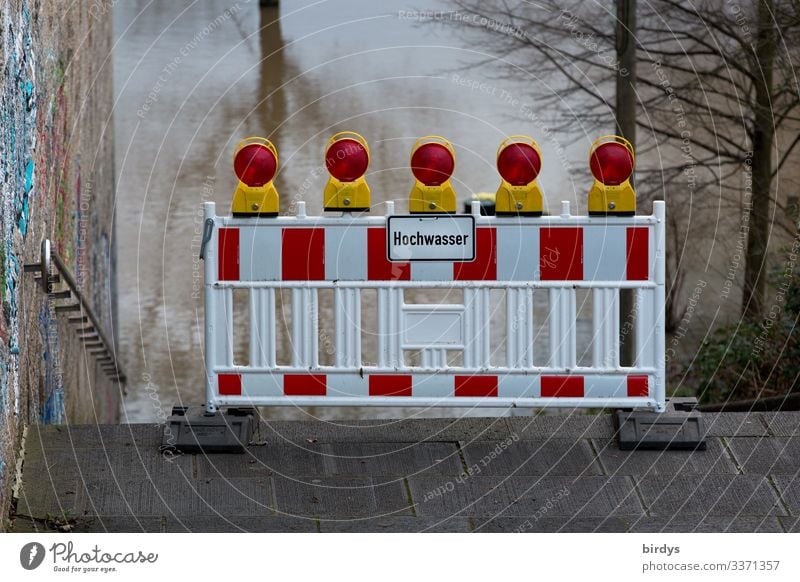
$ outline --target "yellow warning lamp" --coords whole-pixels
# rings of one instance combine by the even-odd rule
[[[325,159],[326,166],[331,176],[324,190],[324,211],[370,211],[370,189],[364,177],[370,161],[369,150],[367,142],[360,134],[353,132],[340,132],[331,137],[326,148]]]
[[[541,169],[541,152],[536,141],[527,136],[516,135],[508,138],[501,143],[497,152],[497,167],[502,179],[500,186],[496,194],[496,215],[542,216],[543,211],[543,197],[536,179]]]
[[[412,149],[410,162],[412,172],[416,179],[415,184],[410,194],[409,209],[412,214],[425,213],[456,213],[456,194],[450,182],[455,166],[455,152],[449,141],[439,136],[426,136],[418,140]]]
[[[589,163],[591,171],[595,179],[588,197],[588,209],[589,215],[603,216],[631,216],[635,214],[636,208],[636,198],[634,189],[630,181],[635,165],[635,157],[634,150],[630,142],[622,137],[613,135],[598,138],[592,145],[590,150]]]
[[[277,171],[278,159],[276,148],[269,140],[259,137],[252,137],[242,140],[237,146],[234,153],[234,171],[239,180],[232,202],[232,212],[234,217],[274,217],[278,215],[279,209],[279,198],[272,181]]]

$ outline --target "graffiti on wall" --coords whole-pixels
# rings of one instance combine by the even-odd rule
[[[0,316],[0,361],[2,365],[0,372],[0,446],[4,450],[10,446],[12,415],[19,415],[20,395],[18,366],[19,342],[19,326],[17,310],[18,288],[22,274],[21,262],[18,251],[29,230],[31,201],[35,194],[36,168],[34,154],[37,137],[36,63],[34,54],[30,12],[25,4],[15,10],[7,3],[2,4],[2,76],[0,80],[0,165],[2,196],[2,215],[0,219],[0,297],[2,312]]]
[[[112,25],[109,14],[91,15],[93,2],[81,0],[63,6],[39,0],[1,0],[0,5],[0,521],[8,500],[3,498],[24,423],[62,423],[91,408],[82,404],[109,406],[102,418],[115,419],[120,396],[105,383],[97,387],[91,369],[60,365],[82,347],[73,333],[63,334],[67,324],[24,271],[24,263],[37,260],[40,241],[46,237],[72,271],[78,283],[102,318],[109,318],[111,251],[106,229],[112,206],[104,204],[114,192],[110,165],[114,151],[104,147],[100,154],[89,149],[102,140],[104,127],[97,122],[95,113],[110,107],[111,69],[105,68]],[[95,204],[94,181],[99,179],[100,204]],[[101,88],[85,93],[86,86],[94,87],[96,80]],[[82,169],[81,155],[92,163]]]
[[[47,300],[42,306],[39,313],[39,331],[43,348],[42,355],[44,369],[42,383],[46,388],[40,408],[40,422],[47,424],[55,423],[59,424],[64,422],[64,401],[63,380],[59,359],[58,322],[55,317],[52,302]]]

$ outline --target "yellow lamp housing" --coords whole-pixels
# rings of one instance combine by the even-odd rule
[[[279,212],[279,197],[273,181],[278,165],[278,155],[275,147],[267,138],[257,137],[250,137],[241,141],[235,149],[233,158],[234,164],[234,170],[239,180],[232,202],[232,213],[234,217],[276,217]]]
[[[369,147],[364,137],[357,133],[345,131],[337,133],[331,137],[326,147],[326,165],[331,175],[324,191],[323,200],[323,207],[325,211],[342,211],[346,212],[361,211],[369,211],[371,204],[370,189],[364,177],[370,161]]]
[[[595,179],[588,196],[588,212],[590,216],[631,216],[636,214],[636,195],[630,180],[635,166],[635,154],[632,144],[622,136],[608,135],[597,139],[592,145],[589,158],[590,168]]]
[[[456,194],[451,184],[450,179],[455,168],[455,152],[450,142],[441,136],[426,136],[419,139],[412,148],[410,161],[412,172],[415,177],[415,183],[409,196],[409,211],[413,214],[440,213],[456,213]]]
[[[501,175],[501,182],[495,197],[495,211],[497,216],[506,216],[511,215],[540,217],[543,213],[543,198],[541,190],[536,180],[541,168],[541,151],[536,141],[530,137],[521,135],[515,135],[508,138],[501,143],[497,151],[497,164],[498,170]]]

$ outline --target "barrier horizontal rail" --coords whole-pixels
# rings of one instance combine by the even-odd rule
[[[607,217],[572,216],[566,202],[559,217],[487,217],[473,204],[475,261],[392,262],[387,259],[387,217],[393,215],[393,203],[387,203],[387,216],[310,217],[300,201],[296,216],[265,219],[218,217],[213,202],[204,205],[207,230],[204,235],[206,407],[211,414],[222,406],[327,405],[373,406],[610,407],[665,409],[664,312],[664,203],[655,202],[653,216]],[[619,364],[619,289],[636,290],[636,358],[632,367]],[[233,290],[246,290],[249,295],[249,355],[247,365],[233,363]],[[334,290],[335,365],[319,364],[319,290]],[[578,365],[576,349],[577,325],[576,290],[592,291],[592,366]],[[377,362],[362,361],[361,295],[363,290],[377,290]],[[276,296],[283,288],[292,293],[291,365],[277,364]],[[549,300],[547,365],[534,363],[534,296],[544,292]],[[490,291],[505,291],[505,354],[499,354],[491,347]],[[406,303],[405,292],[416,289],[458,289],[464,294],[462,304]],[[448,352],[460,355],[463,365],[448,365]],[[407,352],[419,351],[419,365],[410,365]]]
[[[393,281],[393,287],[408,289],[457,289],[472,288],[495,289],[545,289],[564,288],[563,283],[546,281],[531,281],[527,282],[515,281]],[[377,281],[244,281],[240,282],[225,281],[214,283],[214,288],[247,289],[309,288],[320,289],[347,288],[374,289],[386,288],[385,283]],[[657,283],[643,282],[583,281],[572,281],[569,287],[584,289],[652,289],[657,287]]]

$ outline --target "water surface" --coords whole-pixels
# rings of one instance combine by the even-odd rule
[[[487,57],[479,47],[469,46],[448,27],[426,24],[408,15],[414,10],[441,10],[443,5],[432,2],[375,2],[355,0],[284,2],[281,9],[261,9],[256,1],[175,0],[159,2],[141,0],[116,3],[114,9],[115,125],[118,202],[117,221],[121,350],[130,384],[125,407],[128,421],[153,421],[175,404],[195,404],[203,401],[202,317],[202,264],[198,259],[203,201],[216,201],[219,214],[227,213],[235,183],[231,167],[232,149],[240,139],[253,135],[268,136],[279,148],[280,168],[276,181],[283,210],[292,209],[296,200],[307,200],[309,214],[320,214],[324,184],[323,150],[328,137],[339,130],[356,130],[369,140],[372,161],[368,178],[377,212],[386,200],[397,200],[397,212],[405,212],[412,181],[407,158],[416,138],[433,132],[452,140],[458,154],[453,182],[461,202],[475,192],[496,190],[499,180],[494,164],[495,149],[508,134],[532,134],[542,145],[545,163],[540,179],[550,207],[556,210],[559,199],[582,200],[589,185],[572,170],[583,163],[590,139],[571,144],[568,137],[545,136],[541,122],[526,119],[521,103],[536,108],[527,98],[527,84],[543,81],[534,77],[498,82],[488,68],[472,66]],[[400,414],[463,414],[456,410],[328,409],[304,410],[285,408],[265,412],[272,417],[396,417]],[[493,303],[499,319],[493,330],[498,359],[504,358],[501,317],[506,312],[501,299]],[[279,358],[288,354],[288,308],[282,311]],[[375,342],[369,340],[372,318],[365,317],[365,360],[374,359]],[[320,301],[323,334],[332,321],[330,298]],[[458,302],[457,297],[428,293],[413,300]],[[322,343],[321,360],[330,362],[330,344]],[[537,316],[544,322],[547,305],[539,302]],[[578,334],[586,340],[588,328],[581,320]],[[536,344],[547,345],[544,333]],[[365,311],[373,305],[367,297]]]

